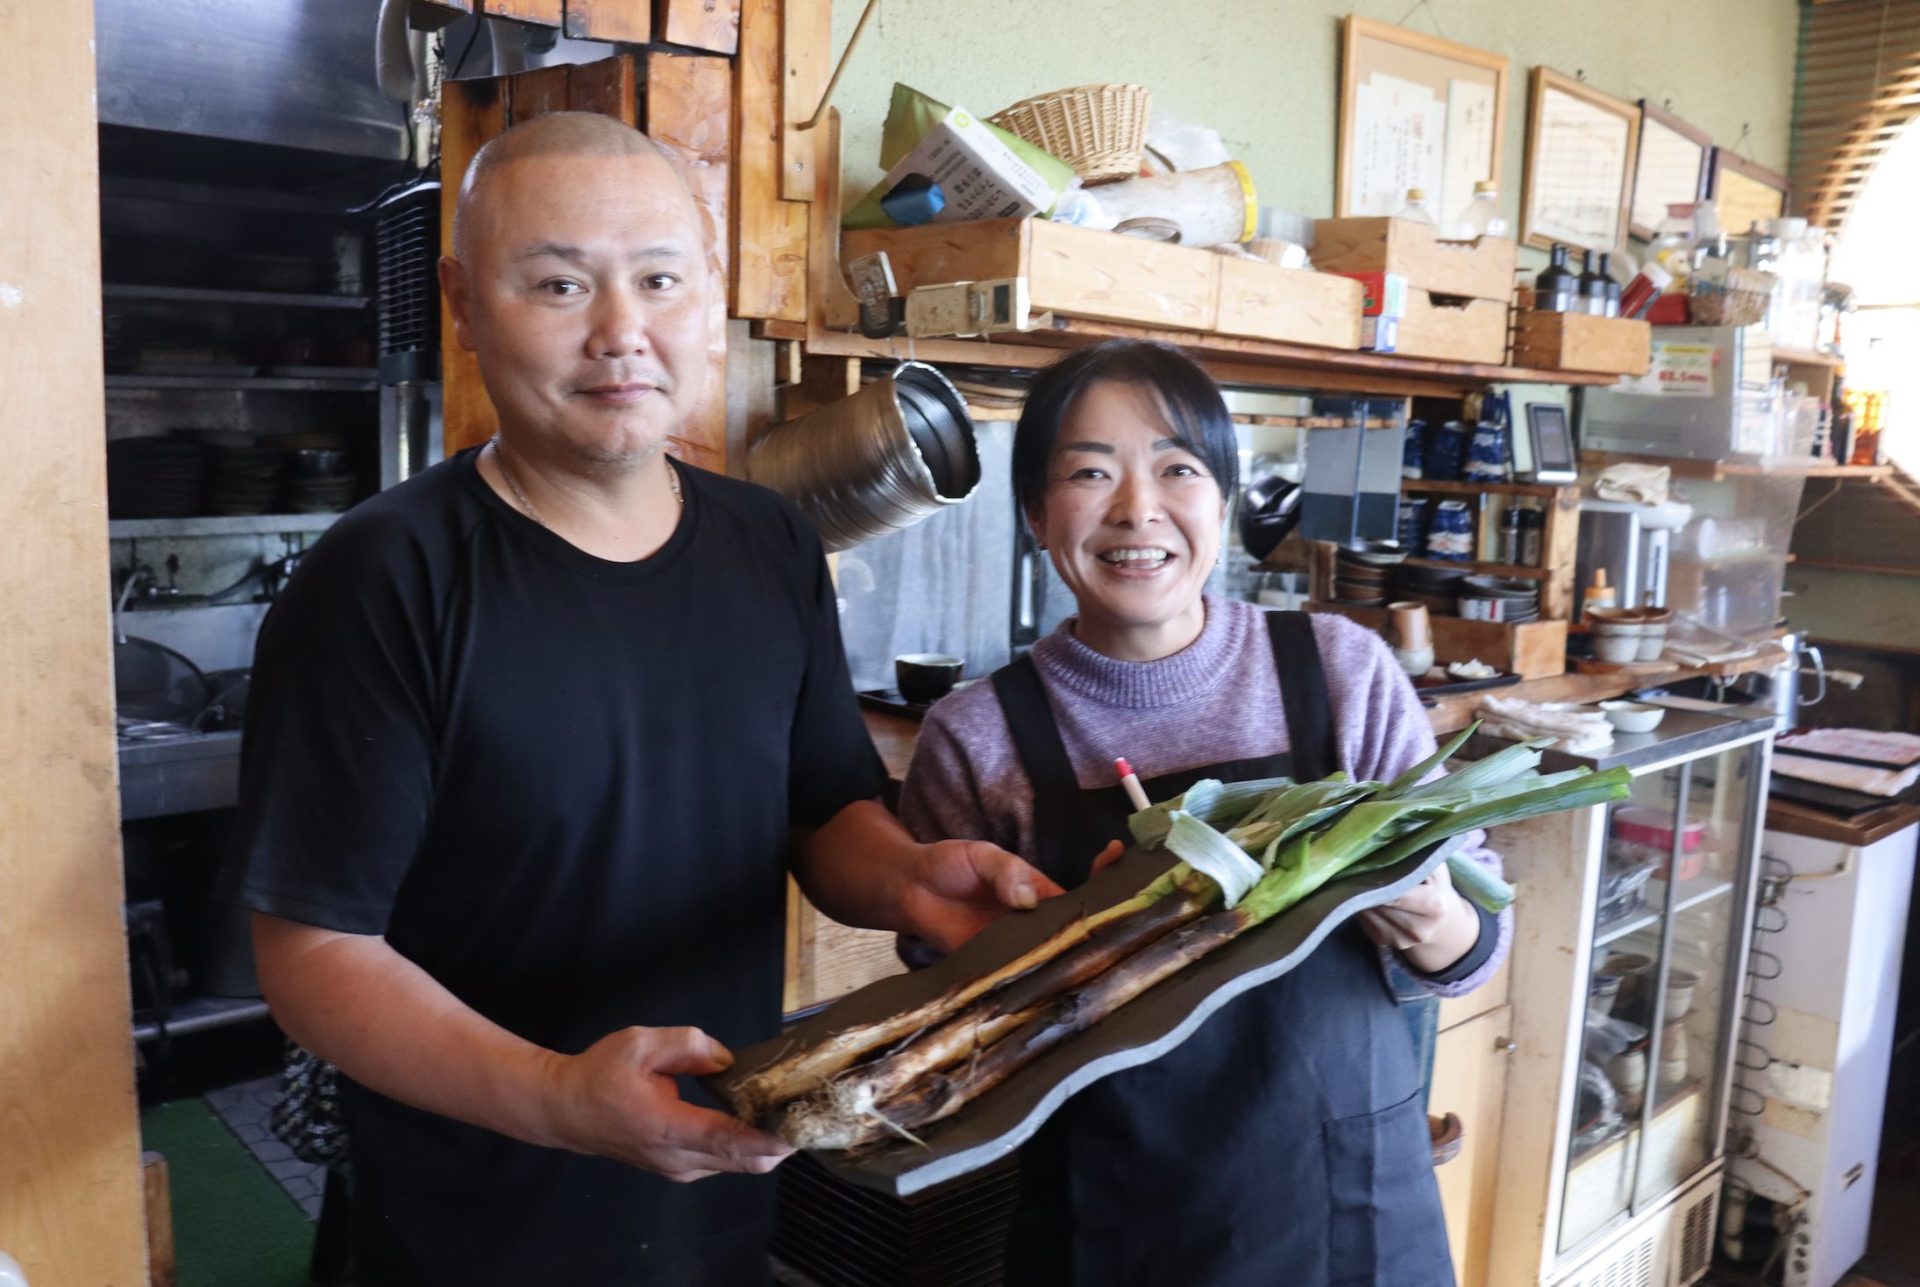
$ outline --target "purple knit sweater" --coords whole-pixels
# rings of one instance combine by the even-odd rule
[[[1119,661],[1094,651],[1072,635],[1070,620],[1031,650],[1081,787],[1091,789],[1114,784],[1113,759],[1125,756],[1143,780],[1207,764],[1281,753],[1291,748],[1263,610],[1253,604],[1207,597],[1204,630],[1192,645],[1170,657],[1148,662]],[[1032,791],[991,683],[979,683],[953,693],[927,713],[902,792],[899,816],[917,839],[984,838],[1016,853],[1031,855],[1035,848]],[[1406,677],[1379,636],[1343,617],[1318,613],[1312,618],[1332,702],[1339,765],[1359,780],[1387,780],[1431,755],[1437,746],[1428,719]],[[1510,949],[1513,912],[1500,913],[1498,949],[1477,972],[1453,984],[1428,986],[1443,996],[1469,993],[1491,976]],[[1499,873],[1501,860],[1475,831],[1465,854]]]

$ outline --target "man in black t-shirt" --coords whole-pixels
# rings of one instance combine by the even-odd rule
[[[674,1079],[725,1068],[728,1047],[773,1036],[779,1016],[786,869],[833,918],[955,945],[1008,906],[1027,906],[1056,888],[1014,856],[979,842],[916,845],[876,801],[884,775],[854,704],[820,543],[793,507],[762,489],[672,463],[660,449],[698,401],[706,371],[710,280],[698,211],[668,160],[642,135],[605,117],[558,113],[503,133],[469,168],[443,273],[459,343],[475,351],[500,421],[499,437],[357,507],[317,544],[261,629],[228,890],[253,909],[261,978],[276,1017],[291,1036],[343,1070],[354,1161],[360,1282],[382,1284],[765,1283],[771,1170],[787,1149],[707,1105]]]

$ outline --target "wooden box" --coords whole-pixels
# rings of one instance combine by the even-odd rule
[[[1214,252],[1147,241],[1040,219],[1029,218],[928,224],[913,228],[846,231],[842,238],[841,263],[882,250],[887,253],[901,295],[923,285],[1027,277],[1032,312],[1053,312],[1072,317],[1203,331],[1213,329],[1217,315],[1222,257]]]
[[[1560,312],[1518,311],[1514,330],[1513,359],[1515,365],[1546,370],[1565,370],[1639,376],[1649,370],[1651,327],[1646,321]]]
[[[1217,255],[1219,276],[1218,314],[1214,328],[1221,334],[1353,350],[1359,347],[1363,286],[1351,278],[1304,269],[1288,268],[1260,260]]]
[[[1528,680],[1564,674],[1568,622],[1547,620],[1518,624],[1479,621],[1455,617],[1434,616],[1430,618],[1436,665],[1477,660]],[[1388,622],[1385,610],[1313,600],[1308,606],[1311,612],[1337,612],[1377,631]]]
[[[1394,273],[1406,277],[1410,287],[1439,294],[1505,302],[1511,297],[1516,261],[1516,243],[1510,238],[1484,236],[1472,242],[1439,241],[1432,227],[1412,221],[1381,217],[1316,220],[1312,259],[1317,270],[1336,273]]]
[[[1508,306],[1504,297],[1498,299],[1447,296],[1414,287],[1408,291],[1407,314],[1400,319],[1398,343],[1394,352],[1404,356],[1496,365],[1505,362],[1508,342]]]

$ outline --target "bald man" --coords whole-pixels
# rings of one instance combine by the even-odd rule
[[[474,351],[500,420],[498,436],[357,507],[319,541],[265,621],[257,649],[229,892],[252,909],[262,986],[283,1029],[345,1073],[361,1284],[763,1284],[772,1170],[787,1149],[701,1102],[687,1078],[724,1069],[729,1047],[773,1036],[779,1023],[786,871],[834,918],[955,946],[1007,906],[1027,906],[1056,888],[1014,856],[979,842],[916,845],[877,802],[884,774],[856,712],[820,544],[795,509],[767,491],[672,462],[661,447],[697,405],[704,379],[711,281],[698,212],[672,164],[641,134],[601,116],[559,113],[513,128],[485,147],[468,170],[442,279],[460,344]]]

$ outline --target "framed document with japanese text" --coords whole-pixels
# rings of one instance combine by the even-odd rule
[[[1629,222],[1629,202],[1640,127],[1640,109],[1550,69],[1537,67],[1531,72],[1521,232],[1524,243],[1544,250],[1557,242],[1583,249],[1614,252],[1624,244]]]

